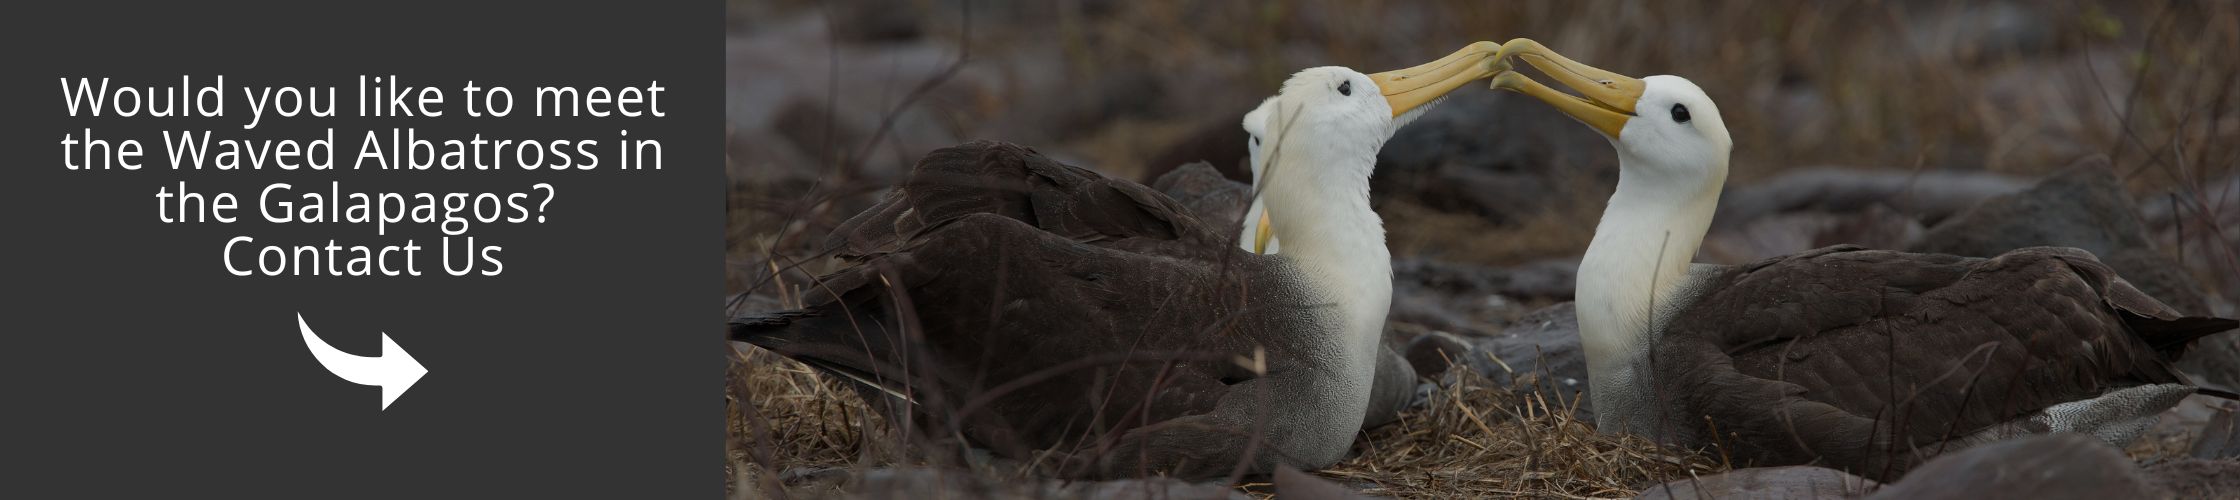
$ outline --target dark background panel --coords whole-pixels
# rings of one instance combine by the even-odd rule
[[[192,493],[333,497],[476,496],[661,497],[719,495],[722,288],[721,3],[713,2],[404,2],[363,3],[59,4],[7,15],[6,134],[0,137],[7,238],[10,340],[0,351],[7,387],[4,453],[15,466],[1,489],[93,496]],[[246,139],[308,137],[336,128],[338,161],[347,164],[365,130],[410,126],[427,138],[596,139],[610,149],[620,130],[664,142],[667,162],[663,171],[598,170],[561,172],[492,171],[172,172],[160,166],[161,131],[193,129]],[[369,224],[268,224],[255,215],[256,192],[271,182],[290,182],[299,193],[341,182],[344,192],[527,192],[538,181],[557,187],[543,224],[487,224],[468,231],[478,243],[503,245],[504,274],[496,277],[442,275],[436,227],[408,224],[380,237]],[[271,119],[248,132],[244,85],[333,85],[347,100],[361,75],[401,75],[405,84],[445,86],[448,114],[442,119],[360,118],[346,100],[336,118]],[[221,248],[234,235],[254,236],[259,244],[394,244],[409,238],[424,247],[421,277],[234,277],[220,264]],[[183,73],[200,85],[224,74],[229,94],[225,118],[71,118],[63,111],[57,77],[112,77],[112,84],[174,85]],[[330,344],[357,355],[378,355],[384,331],[431,371],[388,410],[379,411],[379,388],[346,383],[318,366],[296,331],[298,312]],[[659,80],[664,118],[534,119],[528,105],[535,85],[642,86]],[[138,171],[65,171],[57,139],[87,126],[103,139],[139,138],[149,149],[151,167]],[[241,195],[243,221],[231,224],[163,224],[156,221],[154,191],[183,180],[199,192]],[[514,88],[518,110],[506,119],[465,118],[457,86],[468,80]]]

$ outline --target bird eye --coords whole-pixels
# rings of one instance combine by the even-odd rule
[[[1342,84],[1336,88],[1342,95],[1349,96],[1351,95],[1351,83],[1352,82],[1348,81],[1341,83]]]
[[[1251,136],[1251,140],[1252,144],[1257,145],[1261,144],[1261,139],[1257,136]]]
[[[1688,123],[1691,119],[1691,115],[1685,106],[1681,104],[1675,104],[1671,109],[1671,114],[1674,121],[1678,123]]]

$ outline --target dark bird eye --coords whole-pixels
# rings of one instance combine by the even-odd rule
[[[1342,84],[1336,88],[1342,95],[1349,96],[1351,95],[1351,83],[1352,82],[1348,81],[1341,83]]]
[[[1251,136],[1252,144],[1257,145],[1261,144],[1261,139],[1257,136]]]
[[[1673,120],[1679,123],[1688,123],[1691,119],[1691,115],[1685,106],[1681,104],[1675,104],[1671,109],[1671,113]]]

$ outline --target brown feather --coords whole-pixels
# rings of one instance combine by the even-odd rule
[[[1676,315],[1655,348],[1660,395],[1683,410],[1660,418],[1679,440],[1721,443],[1742,458],[1768,464],[1818,464],[1847,469],[1871,478],[1890,478],[1965,436],[2027,419],[2050,405],[2092,398],[2112,389],[2143,384],[2186,383],[2170,364],[2184,342],[2232,321],[2209,318],[2186,318],[2128,285],[2086,251],[2062,248],[2024,248],[1989,259],[1877,251],[1845,246],[1826,248],[1727,269],[1698,288],[1706,291]]]
[[[1299,286],[1270,268],[1272,258],[1246,254],[1172,200],[1143,186],[1058,163],[1021,146],[995,142],[976,142],[932,152],[919,162],[912,176],[877,205],[842,224],[826,242],[850,266],[824,278],[808,293],[805,310],[744,315],[733,320],[731,337],[834,371],[852,372],[917,401],[907,416],[936,435],[956,435],[1006,455],[1025,458],[1035,449],[1092,445],[1146,425],[1212,413],[1233,385],[1260,377],[1235,361],[1263,352],[1269,374],[1293,370],[1298,348],[1278,337],[1303,330],[1312,298],[1284,292]],[[1185,459],[1237,461],[1227,454],[1246,448],[1236,436],[1251,424],[1232,422],[1236,428],[1208,437],[1238,442],[1170,443],[1168,464]],[[1200,464],[1184,476],[1227,475],[1231,463]]]

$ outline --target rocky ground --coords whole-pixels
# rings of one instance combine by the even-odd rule
[[[1356,0],[1281,2],[1106,1],[971,3],[949,0],[894,2],[737,0],[729,18],[730,286],[753,308],[781,308],[828,265],[813,247],[834,224],[866,206],[927,150],[975,139],[1001,139],[1217,207],[1243,199],[1224,181],[1245,179],[1239,117],[1293,69],[1330,64],[1385,70],[1446,53],[1472,40],[1532,37],[1587,63],[1623,72],[1685,74],[1718,98],[1737,142],[1732,178],[1699,261],[1734,264],[1831,244],[1976,255],[2045,244],[2091,250],[2145,290],[2189,314],[2240,315],[2240,61],[2240,7],[2189,2],[1978,3],[1890,2],[1779,4],[1698,1],[1652,2],[1397,3]],[[1315,474],[1281,475],[1239,490],[1150,480],[1120,484],[1046,484],[1018,479],[988,460],[930,458],[897,445],[857,399],[766,353],[743,351],[731,375],[728,477],[742,496],[953,492],[951,496],[1188,497],[1338,490],[1409,497],[1459,495],[1599,497],[1895,494],[1998,486],[1998,474],[1925,475],[1932,467],[1879,489],[1838,472],[1805,468],[1727,470],[1716,456],[1594,435],[1569,299],[1577,261],[1615,177],[1615,160],[1601,139],[1529,98],[1466,88],[1396,135],[1380,158],[1372,190],[1397,260],[1390,340],[1421,366],[1449,358],[1464,369],[1437,374],[1426,402],[1400,423],[1365,434],[1355,459]],[[2121,453],[2054,438],[1951,457],[1953,470],[2007,470],[2034,457],[2074,457],[2027,467],[2091,469],[2122,498],[2227,491],[2235,441],[2228,405],[2199,396],[2166,416],[2155,434]],[[2240,389],[2240,338],[2230,335],[2202,344],[2184,367],[2207,383]]]

